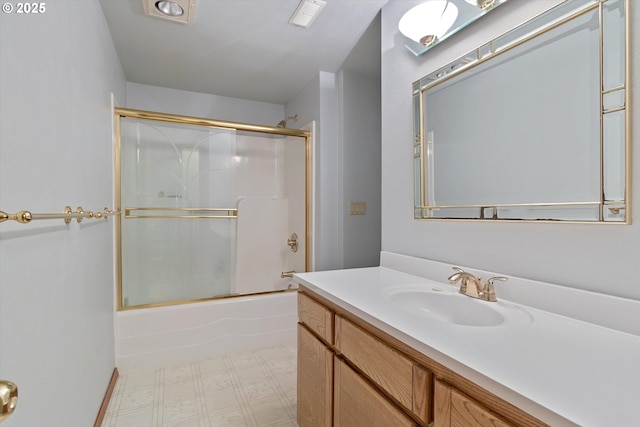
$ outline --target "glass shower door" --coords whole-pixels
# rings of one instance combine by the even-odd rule
[[[120,172],[121,176],[122,238],[122,307],[130,306],[191,300],[234,294],[236,245],[236,130],[127,118],[122,118],[121,123]]]

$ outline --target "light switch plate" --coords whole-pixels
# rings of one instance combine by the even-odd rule
[[[349,204],[349,215],[365,215],[366,213],[366,202],[364,201],[350,201]]]

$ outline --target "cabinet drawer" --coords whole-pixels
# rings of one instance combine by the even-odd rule
[[[482,427],[513,427],[479,403],[467,396],[448,384],[437,379],[435,383],[434,427],[454,427],[459,426]]]
[[[430,405],[432,377],[431,373],[389,346],[380,341],[358,326],[340,316],[336,316],[335,333],[335,344],[338,351],[377,385],[396,400],[400,404],[413,413],[426,425],[430,422],[431,409]]]
[[[315,333],[322,339],[329,344],[333,344],[334,318],[334,313],[305,294],[298,292],[298,317],[300,322],[306,325],[309,329]]]
[[[336,356],[334,364],[334,427],[418,427],[417,423],[410,418],[378,392],[344,362]]]

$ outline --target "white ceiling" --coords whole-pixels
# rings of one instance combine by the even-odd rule
[[[309,29],[288,25],[289,20],[300,0],[197,0],[194,21],[188,26],[145,16],[141,0],[100,0],[115,46],[122,64],[127,81],[232,97],[281,104],[285,104],[297,94],[321,71],[336,72],[358,42],[357,55],[351,57],[346,67],[365,74],[380,75],[380,27],[370,26],[381,8],[389,0],[327,0],[327,5]],[[367,36],[358,43],[365,32]]]

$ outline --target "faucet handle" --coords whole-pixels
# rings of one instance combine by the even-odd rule
[[[494,281],[507,281],[509,278],[501,276],[497,276],[488,279],[487,282],[483,288],[484,299],[493,302],[498,301],[495,294]]]
[[[457,272],[448,277],[448,281],[452,284],[455,284],[461,277],[461,275],[465,273],[461,268],[457,267],[452,267],[453,270]]]
[[[498,276],[487,279],[487,283],[489,285],[493,285],[493,282],[496,281],[506,281],[509,279],[506,277],[501,276]]]

